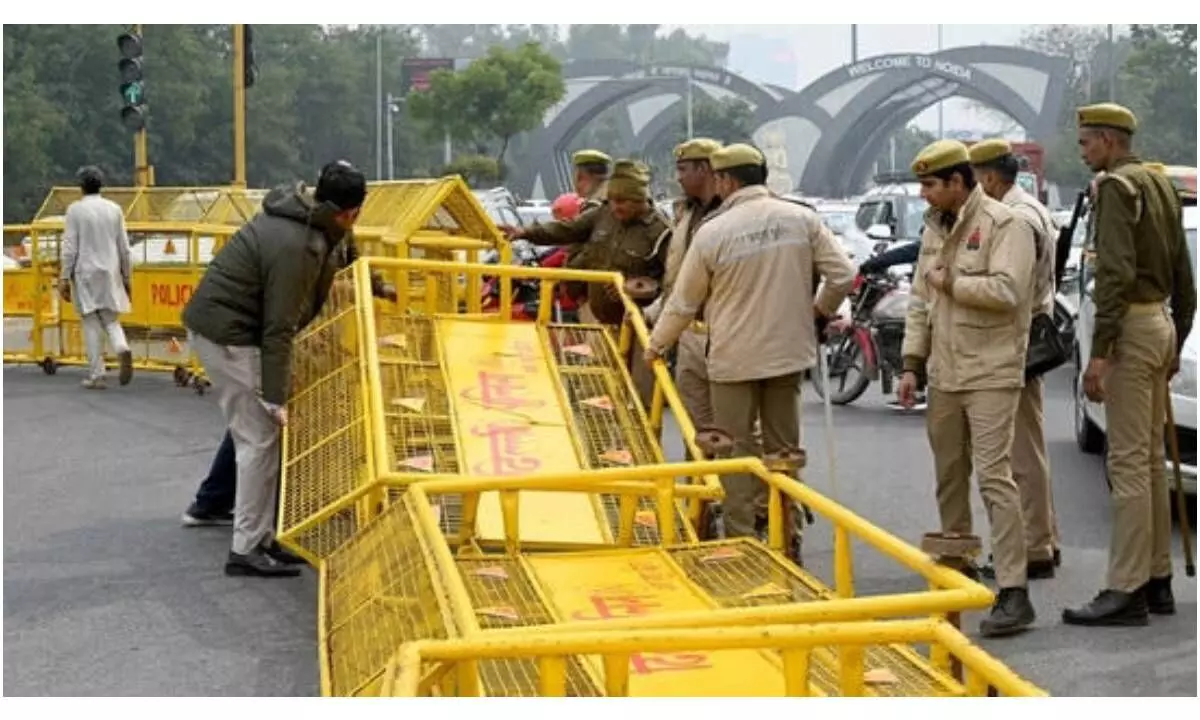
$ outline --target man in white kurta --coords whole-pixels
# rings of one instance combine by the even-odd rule
[[[121,206],[100,196],[104,176],[97,167],[84,167],[78,175],[83,197],[67,208],[61,261],[60,293],[65,301],[73,301],[81,320],[88,358],[88,375],[82,385],[90,390],[106,388],[104,349],[105,335],[119,357],[119,383],[126,386],[132,377],[132,355],[118,317],[130,310],[131,257]]]

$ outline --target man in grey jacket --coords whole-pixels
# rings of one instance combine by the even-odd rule
[[[354,223],[367,193],[364,175],[346,162],[327,164],[312,194],[303,185],[277,187],[263,200],[263,211],[238,230],[212,261],[182,315],[191,342],[211,380],[236,449],[237,481],[232,548],[225,568],[227,575],[298,576],[301,561],[283,550],[273,541],[272,526],[280,469],[280,428],[287,423],[286,405],[290,387],[292,341],[300,327],[327,296],[340,263],[338,248]]]

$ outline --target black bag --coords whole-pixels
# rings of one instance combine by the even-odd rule
[[[1030,328],[1028,346],[1025,364],[1025,381],[1031,380],[1053,370],[1066,363],[1069,358],[1069,351],[1050,313],[1039,313],[1033,316]]]

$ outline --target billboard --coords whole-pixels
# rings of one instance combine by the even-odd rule
[[[430,76],[434,71],[443,69],[453,71],[457,65],[453,58],[409,58],[402,61],[401,75],[402,93],[406,95],[410,92],[429,89]]]

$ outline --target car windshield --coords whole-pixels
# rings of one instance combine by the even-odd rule
[[[924,214],[928,208],[928,204],[923,198],[915,197],[910,199],[905,205],[904,225],[901,235],[902,238],[913,239],[919,238],[924,220]]]
[[[844,235],[854,227],[855,223],[855,211],[837,210],[835,211],[825,210],[820,213],[825,225],[836,235]]]

